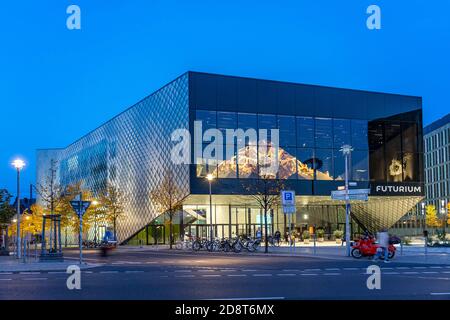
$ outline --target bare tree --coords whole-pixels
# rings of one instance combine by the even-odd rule
[[[117,242],[117,221],[121,219],[124,215],[125,194],[115,186],[109,183],[108,183],[105,189],[101,191],[99,196],[101,208],[104,211],[105,217],[108,222],[113,224],[114,236]]]
[[[254,184],[249,185],[245,187],[250,195],[257,203],[264,213],[264,221],[265,243],[265,253],[268,253],[268,231],[267,214],[270,209],[274,209],[280,200],[280,193],[283,188],[282,183],[278,180],[274,179],[273,174],[266,174],[264,175],[260,175],[260,179]]]
[[[177,210],[182,208],[182,205],[187,195],[183,191],[177,184],[174,177],[173,172],[165,169],[163,179],[150,193],[150,198],[158,208],[160,214],[168,214],[169,218],[169,235],[170,249],[172,249],[173,243],[173,218],[176,211]]]

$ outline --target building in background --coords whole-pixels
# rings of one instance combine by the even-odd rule
[[[167,170],[173,172],[177,184],[186,196],[183,207],[175,217],[175,236],[187,235],[208,237],[212,224],[215,236],[228,237],[243,234],[253,235],[263,224],[263,212],[248,192],[248,186],[261,182],[260,137],[254,140],[245,138],[245,147],[236,146],[231,154],[213,164],[202,162],[195,164],[196,154],[192,151],[190,164],[176,164],[171,161],[171,152],[177,143],[170,140],[175,129],[187,129],[194,138],[195,120],[202,123],[201,135],[213,128],[223,132],[227,129],[279,129],[279,150],[270,156],[278,159],[279,169],[272,179],[283,181],[285,187],[296,192],[297,213],[292,216],[292,227],[299,233],[314,226],[323,228],[327,236],[337,229],[343,230],[345,223],[345,208],[342,202],[331,200],[330,193],[344,183],[344,158],[340,149],[345,143],[353,146],[350,164],[350,180],[356,182],[358,188],[370,188],[371,193],[367,202],[352,202],[352,232],[374,231],[392,226],[424,197],[423,170],[422,99],[418,97],[335,88],[192,72],[188,72],[168,84],[85,136],[63,149],[40,149],[37,153],[37,183],[45,177],[51,158],[58,161],[58,181],[62,186],[80,181],[96,195],[109,182],[127,194],[126,217],[118,225],[120,241],[130,243],[166,243],[168,238],[167,215],[161,214],[150,198],[150,193],[163,179],[163,173]],[[269,218],[269,233],[288,231],[287,219],[278,206],[271,210]],[[214,175],[212,213],[209,204],[209,185],[205,178],[208,173]],[[191,144],[192,150],[205,151],[209,143],[196,143],[193,137]]]

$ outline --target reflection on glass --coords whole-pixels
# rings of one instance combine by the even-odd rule
[[[321,148],[332,148],[333,146],[332,124],[332,120],[328,118],[315,118],[315,143],[316,147]]]
[[[226,135],[226,129],[236,129],[237,127],[237,113],[229,112],[217,112],[217,128],[222,131],[223,136],[225,137]]]
[[[333,119],[333,126],[334,144],[335,148],[339,148],[346,144],[351,144],[351,121],[347,119]]]
[[[224,147],[223,153],[224,157],[224,161],[219,161],[219,163],[217,167],[217,174],[218,178],[237,178],[237,160],[236,145],[228,145]]]
[[[365,120],[351,120],[351,124],[352,140],[351,144],[354,149],[367,150],[368,148],[368,122]]]
[[[196,121],[202,121],[202,128],[204,132],[208,129],[215,128],[217,127],[217,123],[216,118],[217,114],[215,111],[197,110],[196,113]]]
[[[334,174],[335,180],[344,180],[345,178],[345,157],[342,152],[338,151],[339,150],[334,150],[334,155],[333,153],[334,159]],[[350,155],[353,156],[353,153]],[[350,170],[350,165],[349,168]]]
[[[387,182],[401,182],[403,173],[403,163],[401,153],[401,125],[398,123],[392,123],[388,122],[390,123],[385,123],[385,152],[387,171]]]
[[[417,125],[414,123],[403,123],[402,126],[403,127],[402,134],[402,147],[404,152],[410,152],[414,153],[417,152]]]
[[[298,177],[299,179],[308,180],[313,180],[314,178],[314,156],[313,149],[299,148],[297,150],[297,157]]]
[[[255,130],[256,133],[258,128],[257,123],[257,118],[256,114],[240,113],[237,114],[238,120],[238,128],[243,130],[245,131],[250,129]],[[243,139],[238,139],[238,143],[242,143],[246,145],[256,145],[257,143],[257,137],[253,139],[248,138],[250,137],[245,137],[246,142],[241,140]]]
[[[369,175],[368,166],[369,168],[368,159],[368,152],[366,151],[353,151],[351,155],[352,168],[351,169],[351,179],[355,181],[368,181],[369,179]]]
[[[310,117],[297,117],[297,147],[303,147],[301,148],[310,147],[314,147],[314,119]]]
[[[317,180],[333,180],[333,163],[332,150],[330,149],[317,149],[315,152],[315,158],[314,165],[316,170],[315,175]]]
[[[295,148],[279,148],[279,173],[278,177],[281,179],[296,179],[297,177],[297,162],[298,162],[295,156]]]
[[[287,147],[296,145],[296,138],[295,121],[295,117],[291,116],[278,116],[278,122],[279,134],[280,146],[287,146]]]
[[[403,173],[404,181],[417,181],[419,180],[417,174],[418,171],[419,173],[418,164],[418,154],[409,152],[407,152],[403,154]]]

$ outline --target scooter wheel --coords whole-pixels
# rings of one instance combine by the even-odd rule
[[[389,251],[388,256],[389,259],[392,259],[395,255],[395,251]]]
[[[362,257],[362,253],[361,252],[358,248],[354,248],[351,252],[352,257],[357,258],[355,259],[360,259]]]

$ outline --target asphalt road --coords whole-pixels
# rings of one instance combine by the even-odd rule
[[[387,299],[450,299],[450,265],[403,264],[350,259],[333,260],[299,257],[268,257],[239,254],[218,254],[185,252],[119,251],[107,258],[101,258],[95,250],[85,252],[86,262],[100,264],[96,267],[81,272],[81,290],[68,290],[66,284],[68,274],[62,271],[56,272],[20,273],[0,273],[0,299],[156,299],[160,300],[225,299],[364,299],[372,300]],[[369,276],[366,272],[367,267],[374,264],[381,266],[381,289],[368,290],[366,283]],[[77,253],[71,250],[64,255],[76,263]]]

